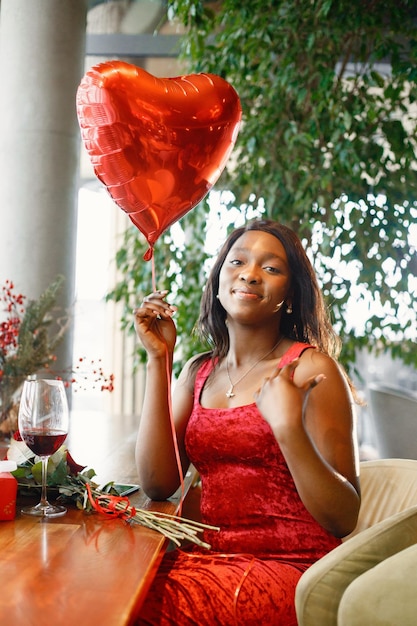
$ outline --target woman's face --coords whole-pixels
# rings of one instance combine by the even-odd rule
[[[260,231],[247,231],[235,242],[226,257],[219,275],[219,300],[230,318],[253,320],[258,321],[276,315],[275,307],[284,300],[290,305],[289,293],[290,295],[291,276],[286,253],[282,244],[274,235]]]

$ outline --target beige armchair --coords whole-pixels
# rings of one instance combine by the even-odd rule
[[[378,574],[377,566],[383,570],[383,563],[395,556],[396,563],[402,550],[407,564],[406,569],[417,555],[417,551],[408,549],[417,544],[417,460],[399,459],[380,459],[361,462],[361,477],[362,503],[357,527],[343,542],[340,546],[318,561],[303,574],[297,586],[295,602],[299,626],[348,626],[390,624],[408,626],[407,615],[399,615],[397,622],[351,621],[353,613],[357,618],[357,608],[352,611],[352,603],[360,602],[359,582],[354,586],[350,584],[367,573],[367,602],[368,608],[372,603],[372,596],[369,591],[369,586],[373,582],[371,574]],[[417,592],[413,595],[414,609],[413,616],[417,614]],[[403,567],[398,567],[396,571],[399,576],[403,576]],[[339,604],[340,610],[338,623]]]
[[[348,587],[343,595],[339,606],[337,620],[338,626],[415,626],[417,619],[416,583],[417,561],[417,542],[409,547],[402,550],[387,558],[354,580]],[[413,524],[413,531],[414,541],[416,541],[415,532],[417,521],[417,517],[414,513],[414,517],[409,519]],[[402,523],[399,528],[394,528],[395,531],[402,531],[404,526]]]

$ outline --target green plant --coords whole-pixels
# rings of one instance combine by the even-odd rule
[[[58,276],[45,290],[37,300],[30,300],[26,303],[26,297],[15,291],[15,287],[12,281],[6,280],[0,291],[0,305],[5,318],[0,322],[0,424],[5,418],[13,403],[13,395],[28,375],[34,374],[41,369],[48,368],[56,359],[54,351],[66,331],[66,321],[61,316],[57,316],[55,306],[58,293],[64,280],[62,276]]]
[[[123,241],[116,255],[116,264],[122,277],[106,297],[123,303],[122,327],[133,333],[132,310],[152,289],[154,279],[158,289],[167,289],[170,293],[169,298],[178,308],[176,319],[179,340],[178,345],[179,357],[175,365],[175,371],[178,373],[180,363],[195,349],[207,349],[199,341],[194,332],[195,321],[198,314],[198,304],[202,288],[205,282],[204,267],[209,255],[204,250],[206,213],[200,209],[192,212],[184,217],[176,231],[172,229],[162,236],[154,247],[154,277],[151,263],[143,260],[146,244],[144,238],[134,226],[127,229],[123,236]],[[145,354],[139,345],[136,355],[138,363],[144,361]],[[181,243],[177,243],[180,235]]]
[[[298,0],[225,0],[214,4],[197,0],[172,0],[168,2],[169,18],[181,20],[188,30],[183,39],[182,59],[190,71],[212,72],[223,76],[236,88],[242,103],[243,123],[229,166],[215,188],[231,190],[226,208],[270,216],[294,228],[308,248],[336,326],[343,340],[342,362],[352,370],[357,347],[388,351],[417,367],[416,335],[417,291],[416,250],[409,237],[410,225],[416,221],[417,40],[416,11],[411,2],[394,0],[320,0],[311,3]],[[173,237],[167,234],[169,249],[181,270],[175,302],[181,309],[178,315],[184,357],[188,356],[188,336],[182,337],[182,313],[196,320],[200,293],[181,291],[187,283],[201,286],[201,260],[193,244],[183,249],[179,258]],[[125,265],[126,283],[132,284],[131,269],[139,292],[147,282],[143,266]],[[209,211],[206,202],[197,208],[190,241],[200,236]],[[361,306],[350,326],[352,301]],[[110,297],[124,299],[120,284]]]

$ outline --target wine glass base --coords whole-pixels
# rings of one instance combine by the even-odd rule
[[[67,513],[67,509],[63,506],[57,505],[53,505],[48,502],[42,502],[37,505],[25,507],[20,510],[23,515],[28,515],[42,517],[51,518],[63,516]]]

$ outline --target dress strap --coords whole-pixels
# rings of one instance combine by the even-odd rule
[[[208,360],[204,361],[197,371],[194,386],[194,402],[199,402],[202,389],[207,379],[213,368],[213,362],[211,358],[208,358]]]
[[[289,348],[281,358],[278,367],[282,368],[287,365],[300,356],[307,349],[316,347],[312,345],[300,342],[296,342]]]

